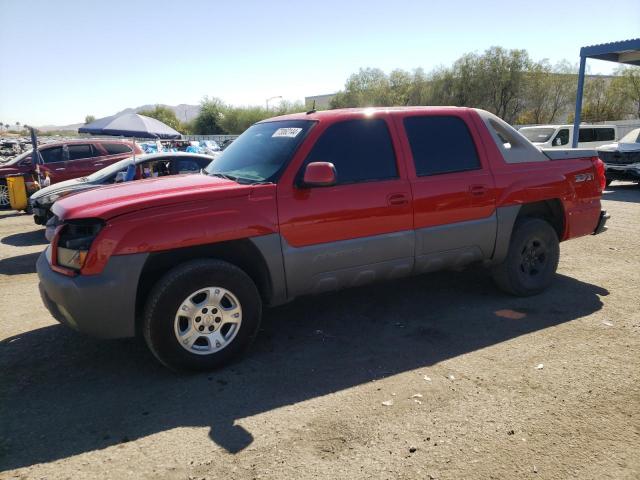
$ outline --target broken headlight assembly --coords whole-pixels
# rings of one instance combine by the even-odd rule
[[[92,243],[105,224],[100,220],[94,219],[84,219],[82,220],[73,220],[66,223],[62,226],[55,245],[56,251],[56,262],[59,266],[78,271],[82,268],[84,264]]]

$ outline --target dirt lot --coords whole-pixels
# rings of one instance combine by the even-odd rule
[[[261,333],[248,358],[228,368],[210,374],[176,375],[158,365],[140,341],[94,341],[56,324],[39,301],[34,263],[44,245],[43,232],[26,216],[0,213],[0,478],[260,478],[265,479],[332,478],[452,479],[457,478],[640,478],[640,187],[616,183],[603,202],[612,215],[608,233],[563,243],[559,275],[552,289],[534,299],[511,298],[497,291],[483,270],[442,273],[302,300],[267,312]]]

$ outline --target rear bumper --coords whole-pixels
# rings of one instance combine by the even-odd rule
[[[640,164],[635,164],[627,165],[623,165],[605,164],[605,173],[608,180],[623,180],[636,181],[640,180]]]
[[[606,223],[610,217],[610,215],[604,210],[600,212],[600,216],[596,227],[592,235],[596,235],[602,233],[607,230]]]
[[[136,254],[111,257],[102,273],[98,275],[69,277],[52,271],[47,256],[48,247],[40,256],[37,262],[37,270],[40,282],[39,286],[42,299],[46,307],[57,321],[88,335],[99,338],[114,338],[131,337],[135,335],[136,294],[140,275],[148,254]]]

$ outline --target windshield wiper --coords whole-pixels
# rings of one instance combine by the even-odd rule
[[[222,173],[216,172],[209,175],[214,176],[221,178],[222,178],[233,181],[237,181],[237,179],[238,177]]]

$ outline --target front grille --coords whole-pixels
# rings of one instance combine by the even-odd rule
[[[616,165],[626,165],[640,162],[640,152],[621,152],[617,151],[611,152],[599,151],[598,155],[605,164]]]

